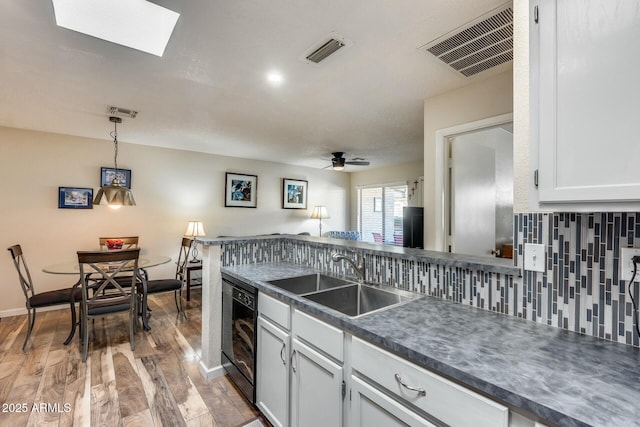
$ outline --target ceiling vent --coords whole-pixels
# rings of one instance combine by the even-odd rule
[[[109,114],[113,116],[119,116],[117,115],[125,116],[129,116],[130,118],[134,118],[137,116],[138,112],[133,110],[112,106],[110,106],[109,109]]]
[[[468,77],[513,60],[513,12],[510,4],[501,7],[419,48],[423,52],[433,54],[462,75]]]
[[[326,42],[306,57],[307,60],[316,63],[320,62],[328,57],[344,46],[346,46],[344,42],[332,38]]]

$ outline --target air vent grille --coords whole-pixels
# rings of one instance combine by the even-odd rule
[[[423,51],[434,55],[458,72],[467,77],[513,60],[513,12],[511,6],[504,6],[497,11],[494,11],[483,17],[478,18],[453,34],[448,34],[435,40],[419,49]]]
[[[315,63],[318,63],[325,59],[332,54],[344,46],[343,42],[335,39],[331,39],[325,43],[306,57],[306,59]]]
[[[114,116],[119,115],[129,116],[130,118],[134,118],[137,116],[138,112],[134,110],[127,109],[114,106],[110,106],[109,109],[109,114]]]

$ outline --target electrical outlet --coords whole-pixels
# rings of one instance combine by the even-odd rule
[[[631,280],[633,274],[634,266],[632,259],[635,256],[640,256],[640,249],[636,248],[620,248],[620,259],[619,263],[620,267],[620,279],[627,281]],[[640,277],[640,264],[638,264],[638,275],[635,280],[638,280]]]
[[[545,272],[545,245],[539,244],[525,243],[524,252],[524,269],[528,271]]]

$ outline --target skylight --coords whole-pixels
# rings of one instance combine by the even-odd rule
[[[75,31],[98,38],[158,56],[162,56],[180,14],[144,0],[52,0],[54,8],[57,25]]]

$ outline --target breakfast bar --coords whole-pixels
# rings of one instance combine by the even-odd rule
[[[636,348],[589,337],[519,318],[496,308],[508,307],[517,296],[519,270],[503,261],[406,249],[341,240],[293,236],[201,240],[205,249],[203,297],[203,356],[200,371],[206,376],[220,375],[221,274],[255,287],[259,293],[269,296],[342,331],[352,337],[371,344],[508,408],[513,420],[520,416],[543,425],[627,425],[635,419],[635,403],[640,397],[640,386],[634,379],[640,364]],[[355,280],[355,272],[348,263],[333,263],[328,253],[338,252],[354,258],[363,257],[367,281],[423,294],[423,298],[395,307],[355,317],[343,314],[269,283],[275,280],[321,272],[327,275]],[[464,298],[447,298],[447,295],[465,295],[471,303],[464,303]],[[485,310],[472,305],[485,299]],[[506,295],[504,283],[512,295]],[[496,298],[496,288],[503,299]],[[444,283],[434,283],[434,277]]]

